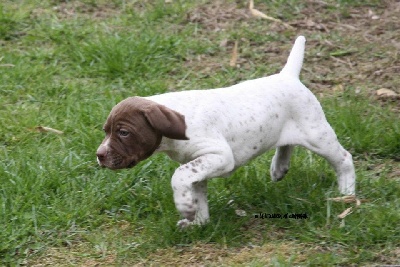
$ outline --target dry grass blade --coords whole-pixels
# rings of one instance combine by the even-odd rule
[[[353,195],[349,195],[349,196],[338,197],[334,198],[328,198],[327,200],[333,201],[336,202],[352,203],[356,203],[355,207],[358,208],[361,204],[361,202],[365,202],[367,200],[361,200],[357,198]],[[351,207],[343,211],[342,213],[338,215],[338,218],[342,219],[344,218],[351,213],[353,208]]]
[[[254,9],[254,0],[250,0],[249,5],[249,9],[252,10]]]
[[[0,64],[0,67],[15,67],[15,65],[13,64]]]
[[[243,217],[247,216],[247,215],[246,211],[238,209],[236,210],[235,211],[236,215],[241,216],[239,217]]]
[[[63,135],[63,132],[59,130],[48,127],[41,126],[37,126],[35,129],[39,132],[40,132],[44,133],[49,132],[61,135],[62,133]]]
[[[315,204],[305,199],[294,197],[290,196],[288,197],[299,201],[300,201],[310,204]]]
[[[231,67],[235,67],[237,62],[238,54],[238,41],[235,41],[234,47],[233,47],[231,59],[229,64]]]
[[[333,198],[329,198],[326,200],[335,201],[333,202],[338,202],[351,203],[356,202],[356,197],[353,195],[349,195],[351,196],[346,196]]]
[[[390,97],[397,96],[398,94],[392,90],[385,88],[381,88],[376,91],[376,94],[380,97]]]
[[[267,15],[260,11],[256,9],[250,9],[251,13],[253,16],[262,18],[276,22],[282,23],[283,22],[279,19],[277,19],[273,17]]]
[[[250,0],[249,7],[249,9],[251,13],[254,17],[257,17],[265,19],[279,23],[290,29],[292,29],[294,28],[290,25],[286,23],[279,19],[269,16],[258,10],[254,8],[254,1],[252,0]]]
[[[340,214],[339,213],[338,218],[342,219],[346,217],[347,215],[351,214],[352,210],[352,207],[351,207],[347,209]]]

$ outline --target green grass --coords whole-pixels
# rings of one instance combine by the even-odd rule
[[[355,265],[400,264],[400,182],[399,178],[400,134],[398,100],[382,102],[373,96],[373,91],[381,87],[377,82],[396,89],[399,80],[394,76],[358,76],[368,72],[371,62],[370,54],[382,55],[371,63],[388,68],[398,63],[387,47],[391,38],[396,39],[398,35],[382,34],[385,39],[371,45],[362,40],[362,32],[351,36],[339,27],[328,32],[303,26],[291,31],[268,21],[249,18],[221,17],[221,29],[216,31],[211,22],[191,20],[189,14],[211,12],[216,9],[211,1],[86,1],[3,1],[0,5],[0,223],[0,265],[8,266],[46,264],[53,266],[100,266],[161,263],[166,265],[185,264],[273,266],[310,265]],[[342,221],[336,216],[353,204],[335,203],[326,198],[339,196],[333,170],[325,160],[301,148],[295,150],[290,172],[281,183],[270,182],[269,167],[272,151],[241,168],[228,179],[214,179],[209,182],[209,200],[211,221],[207,226],[181,231],[174,226],[179,217],[173,202],[170,178],[177,165],[163,155],[156,155],[130,170],[114,171],[98,168],[94,154],[103,137],[102,126],[111,108],[123,98],[134,95],[148,95],[175,90],[222,87],[243,80],[274,73],[282,67],[294,39],[297,34],[305,34],[308,39],[303,79],[320,99],[328,119],[342,144],[352,153],[356,164],[358,198],[367,200]],[[316,19],[326,25],[339,19],[343,23],[351,24],[352,9],[382,13],[386,6],[376,1],[368,1],[362,6],[356,1],[330,1]],[[302,20],[311,7],[299,1],[275,1],[271,4],[256,1],[256,7],[266,13],[292,23]],[[255,219],[254,214],[261,213],[307,213],[308,219]],[[361,69],[340,64],[329,53],[357,47],[354,53],[336,56],[345,63],[347,59],[357,62]],[[239,68],[229,67],[232,43],[239,38]],[[39,125],[61,130],[64,134],[40,133],[35,130]],[[344,84],[344,91],[333,93],[329,89],[336,84]],[[234,2],[228,1],[219,7],[229,11]],[[240,217],[235,214],[236,209],[245,210],[248,216]],[[323,41],[333,42],[338,46],[333,48]],[[224,38],[228,40],[227,46],[219,45]],[[237,8],[245,9],[247,5],[239,4]],[[325,75],[324,68],[334,70]]]

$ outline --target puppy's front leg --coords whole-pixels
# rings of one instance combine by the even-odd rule
[[[206,179],[223,175],[233,170],[234,166],[234,160],[231,150],[222,153],[214,154],[208,154],[201,156],[190,162],[179,167],[174,174],[171,182],[174,193],[174,199],[176,207],[184,218],[178,222],[178,226],[183,227],[194,224],[200,225],[207,223],[209,216],[207,197],[207,183]]]
[[[176,206],[184,218],[177,223],[178,227],[184,228],[190,225],[201,225],[207,223],[209,218],[209,214],[207,196],[207,180],[195,183],[192,186],[191,194],[185,193],[180,194],[179,190],[174,190],[174,197]],[[187,199],[183,198],[187,197]]]

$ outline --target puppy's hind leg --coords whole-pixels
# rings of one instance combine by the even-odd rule
[[[301,144],[303,146],[325,158],[333,167],[335,169],[338,181],[339,191],[345,195],[355,195],[355,171],[351,154],[343,148],[337,139],[336,135],[328,122],[319,122],[318,127],[314,127],[313,131],[306,135],[305,143]]]
[[[281,146],[276,148],[276,151],[271,163],[270,170],[271,179],[274,181],[278,181],[282,179],[285,176],[289,169],[290,165],[290,158],[294,147],[289,145],[285,145],[287,146]]]

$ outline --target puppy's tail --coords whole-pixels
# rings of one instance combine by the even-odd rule
[[[304,56],[305,44],[306,40],[304,36],[298,36],[291,51],[286,64],[280,73],[283,74],[292,76],[297,78],[299,77],[302,66]]]

